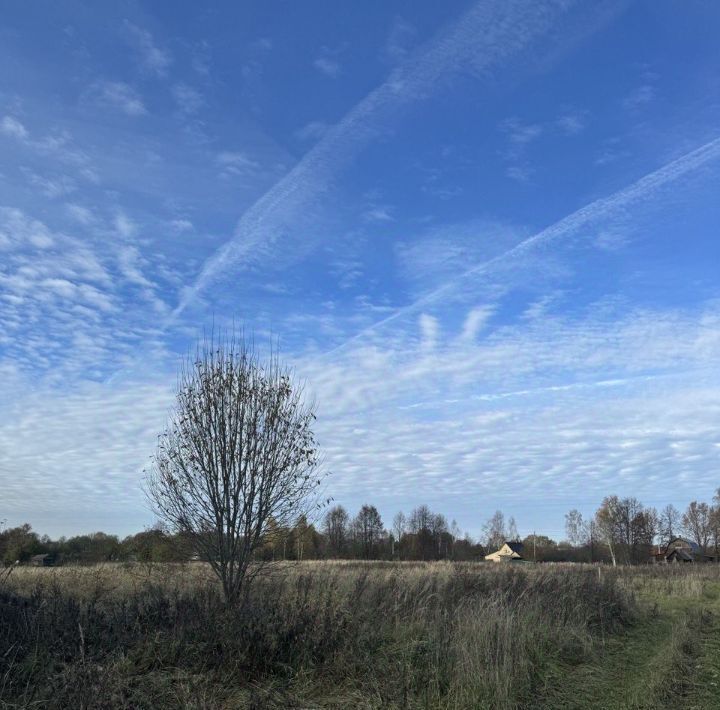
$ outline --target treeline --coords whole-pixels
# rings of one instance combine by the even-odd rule
[[[464,560],[482,559],[487,547],[466,534],[462,535],[455,521],[448,523],[444,515],[432,512],[427,506],[420,506],[407,515],[399,513],[394,517],[391,527],[387,529],[376,507],[364,504],[353,518],[342,506],[337,505],[328,510],[322,519],[312,524],[302,515],[292,527],[282,527],[271,521],[262,544],[257,551],[257,558],[263,560],[362,559],[439,560],[443,559]],[[192,560],[196,551],[184,538],[157,527],[123,538],[100,532],[55,540],[39,535],[28,524],[0,531],[0,559],[7,565],[18,561],[25,563],[38,554],[49,554],[55,564],[90,564],[109,561],[166,562]],[[495,529],[495,539],[500,543],[505,531]],[[493,519],[502,519],[502,513],[497,512]]]
[[[524,559],[537,561],[600,562],[616,564],[638,564],[648,562],[655,549],[661,549],[673,538],[683,536],[695,543],[706,554],[720,555],[720,488],[711,503],[692,501],[682,514],[671,503],[659,512],[633,497],[607,496],[593,516],[587,519],[576,509],[565,515],[566,540],[558,542],[544,535],[519,536],[515,520],[497,510],[483,525],[480,540],[461,532],[456,522],[422,504],[407,514],[399,511],[387,526],[376,507],[367,503],[353,516],[341,505],[332,506],[315,524],[302,515],[291,528],[271,524],[256,554],[260,560],[363,559],[372,560],[481,560],[487,552],[495,551],[506,541],[522,541]],[[195,557],[195,551],[189,541],[158,526],[124,538],[100,532],[55,540],[38,535],[28,524],[0,531],[0,561],[7,565],[16,561],[27,562],[37,554],[49,554],[55,564],[92,564],[110,561],[164,562],[190,561]]]
[[[353,516],[341,505],[332,506],[319,521],[312,523],[301,516],[292,527],[281,527],[271,522],[264,541],[256,553],[258,559],[267,561],[276,560],[348,559],[429,561],[436,560],[470,561],[483,559],[486,553],[498,549],[505,540],[520,540],[514,518],[506,519],[502,511],[496,511],[484,525],[480,540],[461,532],[456,522],[422,505],[407,514],[399,511],[387,526],[376,507],[367,503]],[[55,540],[38,535],[28,524],[0,532],[0,560],[7,565],[19,561],[24,564],[37,554],[49,554],[54,564],[92,564],[111,561],[162,562],[180,562],[192,560],[196,552],[188,541],[159,527],[152,528],[124,539],[100,532]],[[541,561],[570,561],[585,557],[584,549],[575,549],[567,543],[555,541],[544,535],[529,535],[523,539],[526,558]]]
[[[132,561],[155,562],[183,561],[189,559],[192,555],[190,548],[180,536],[170,534],[159,528],[153,528],[121,539],[117,536],[99,532],[54,540],[45,535],[40,537],[28,523],[14,528],[6,529],[0,533],[0,561],[7,565],[18,562],[27,563],[34,555],[49,554],[54,563],[79,564],[93,564],[110,561]]]
[[[594,516],[586,520],[578,510],[570,510],[565,519],[567,538],[583,561],[609,561],[613,564],[635,564],[647,562],[653,552],[662,551],[674,538],[683,537],[696,544],[702,553],[717,557],[720,551],[720,489],[718,489],[711,503],[693,500],[682,513],[673,504],[668,504],[660,511],[653,507],[643,505],[641,501],[634,497],[621,498],[616,495],[605,497]]]
[[[309,523],[302,515],[293,527],[280,527],[271,523],[263,545],[258,549],[258,556],[264,560],[356,559],[379,560],[470,560],[482,558],[486,548],[467,534],[463,535],[454,520],[449,524],[444,515],[432,512],[427,505],[419,506],[409,514],[397,513],[390,526],[386,526],[376,506],[365,504],[353,517],[341,504],[330,508],[316,524]]]
[[[437,560],[444,559],[467,560],[476,559],[484,554],[485,548],[467,534],[463,535],[454,520],[449,524],[444,515],[432,512],[426,504],[416,508],[407,515],[401,512],[394,516],[391,526],[386,527],[376,506],[365,504],[353,518],[343,506],[337,505],[327,511],[321,524],[321,532],[317,534],[317,544],[312,551],[315,556],[343,559],[374,559]],[[305,557],[305,550],[300,546],[298,553],[301,557]],[[277,559],[278,549],[275,545],[271,553]]]

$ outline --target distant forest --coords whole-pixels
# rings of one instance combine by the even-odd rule
[[[314,524],[302,515],[291,528],[270,524],[256,556],[262,560],[363,559],[370,560],[478,560],[507,541],[522,540],[524,559],[542,562],[562,561],[637,564],[648,562],[651,554],[678,536],[685,536],[703,551],[717,555],[720,547],[720,488],[711,503],[692,501],[683,513],[670,504],[660,511],[645,506],[635,497],[607,496],[594,515],[586,520],[578,510],[572,510],[565,515],[566,540],[556,541],[544,535],[529,535],[521,539],[514,519],[498,511],[485,523],[479,541],[461,532],[456,523],[422,505],[407,515],[401,512],[395,515],[389,527],[385,525],[375,505],[363,505],[353,518],[341,504],[333,506]],[[54,564],[92,564],[104,562],[183,562],[195,559],[195,551],[185,538],[157,526],[124,538],[100,532],[55,540],[34,531],[28,523],[17,527],[0,529],[0,560],[6,565],[28,562],[34,555],[49,554]]]

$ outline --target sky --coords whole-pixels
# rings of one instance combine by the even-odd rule
[[[205,330],[241,324],[263,350],[273,339],[316,404],[328,495],[354,513],[365,502],[377,505],[388,527],[395,512],[426,504],[475,536],[497,508],[515,517],[520,532],[563,537],[566,510],[593,511],[606,494],[633,495],[656,507],[710,498],[720,483],[720,5],[706,0],[526,0],[338,2],[50,2],[3,3],[0,60],[0,520],[56,536],[101,530],[125,536],[155,522],[140,485],[172,403],[178,364]]]

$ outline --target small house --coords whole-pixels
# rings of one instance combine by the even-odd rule
[[[665,554],[664,561],[668,563],[690,563],[695,562],[696,556],[687,550],[683,548],[678,547]]]
[[[715,562],[716,558],[712,555],[705,554],[696,542],[680,537],[671,540],[667,545],[663,553],[652,556],[653,561],[665,563],[692,563]]]
[[[499,562],[506,562],[522,560],[523,543],[516,541],[512,541],[510,542],[505,542],[496,552],[486,555],[484,559],[488,561]]]
[[[54,557],[51,555],[46,553],[32,556],[29,561],[31,566],[42,567],[48,567],[54,565]]]
[[[670,540],[665,549],[666,555],[675,550],[681,550],[690,556],[694,556],[700,553],[700,546],[695,542],[682,537],[677,537],[671,540]]]

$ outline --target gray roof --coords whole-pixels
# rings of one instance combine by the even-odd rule
[[[521,554],[523,550],[523,543],[519,541],[514,541],[510,542],[508,541],[504,543],[514,552]]]
[[[679,542],[683,543],[690,548],[693,552],[700,552],[700,548],[698,544],[693,541],[683,537],[676,537],[669,541],[667,547],[668,549],[674,543]]]

